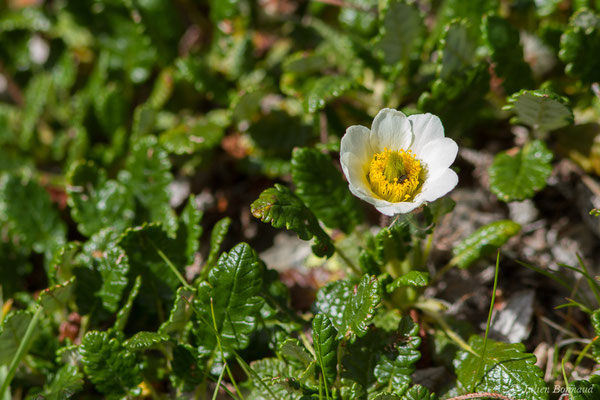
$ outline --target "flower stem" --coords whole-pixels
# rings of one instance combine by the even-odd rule
[[[362,272],[347,256],[339,247],[334,245],[335,250],[340,257],[350,268],[356,275],[361,276]]]

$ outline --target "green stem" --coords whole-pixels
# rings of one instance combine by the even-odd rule
[[[155,249],[158,254],[162,259],[169,267],[176,276],[187,290],[194,291],[194,288],[188,284],[184,277],[181,274],[175,266],[161,250],[149,239],[150,242]]]
[[[34,314],[20,343],[15,355],[11,361],[7,375],[4,381],[0,387],[0,398],[3,398],[14,376],[18,366],[25,355],[32,339],[38,321],[43,311],[42,307],[38,306],[38,307]]]
[[[484,361],[487,345],[489,331],[491,323],[492,316],[495,299],[497,285],[498,281],[499,267],[499,260],[500,252],[498,249],[495,270],[495,274],[493,287],[491,301],[489,309],[488,316],[485,333],[483,347],[480,359],[475,376],[476,378],[473,382],[476,382],[477,378],[481,371]],[[471,392],[474,392],[475,388],[474,385],[471,389]],[[475,385],[475,383],[472,384]]]
[[[216,383],[216,387],[213,393],[213,395],[212,400],[216,400],[218,395],[219,390],[223,376],[225,372],[227,366],[227,362],[225,362],[225,366],[222,370],[220,374]]]

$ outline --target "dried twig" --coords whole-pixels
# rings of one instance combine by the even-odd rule
[[[481,393],[473,393],[454,397],[446,399],[447,400],[463,400],[483,398],[488,398],[504,400],[516,400],[506,396],[498,393],[488,392],[483,392]]]

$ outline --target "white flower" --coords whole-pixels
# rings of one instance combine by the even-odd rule
[[[416,114],[408,117],[400,111],[387,108],[380,111],[374,119],[371,129],[357,125],[348,128],[341,141],[340,159],[343,171],[349,183],[349,189],[354,195],[371,204],[380,212],[389,216],[408,213],[428,202],[434,201],[451,191],[458,183],[458,175],[449,168],[456,158],[458,147],[454,140],[444,137],[444,130],[439,118],[431,114]]]

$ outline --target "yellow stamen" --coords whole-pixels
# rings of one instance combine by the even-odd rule
[[[411,201],[420,190],[424,177],[425,171],[421,163],[410,150],[406,150],[393,151],[386,148],[383,152],[374,154],[370,163],[367,178],[371,186],[372,191],[378,196],[383,199],[393,203]]]

